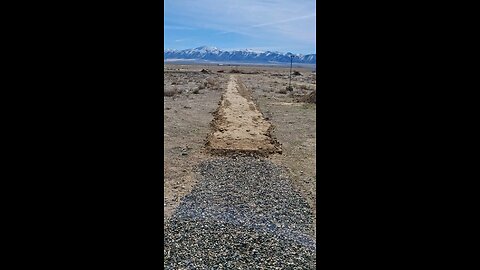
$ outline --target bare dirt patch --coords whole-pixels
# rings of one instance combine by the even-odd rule
[[[305,197],[316,214],[316,183],[317,179],[316,172],[316,104],[308,102],[311,98],[316,90],[316,81],[315,74],[307,70],[300,70],[303,76],[292,76],[293,92],[286,95],[277,92],[288,85],[288,69],[271,69],[271,71],[267,72],[261,76],[245,75],[240,75],[242,80],[247,88],[252,90],[252,97],[256,104],[261,108],[264,115],[275,127],[273,134],[278,141],[282,144],[282,155],[272,155],[268,158],[278,164],[287,168],[290,173],[291,179],[294,185],[301,194]],[[316,215],[314,215],[314,223],[316,223]],[[300,87],[304,85],[309,87]],[[307,102],[300,102],[304,100]]]
[[[222,93],[219,89],[225,89],[228,78],[220,74],[210,74],[202,73],[200,68],[185,67],[179,66],[176,71],[164,73],[164,84],[169,92],[175,87],[175,96],[164,96],[164,218],[168,218],[179,204],[182,198],[191,191],[192,187],[196,184],[196,177],[193,172],[193,167],[201,161],[210,158],[204,149],[205,139],[211,130],[209,125],[213,119],[212,113],[216,110]],[[196,94],[194,93],[200,85],[206,85]],[[211,83],[206,82],[209,78]]]
[[[219,108],[216,112],[212,127],[214,131],[208,136],[207,148],[213,153],[219,153],[224,154],[232,152],[235,153],[253,153],[261,155],[265,155],[282,151],[279,143],[271,137],[272,125],[264,119],[262,114],[251,99],[247,90],[241,84],[235,76],[231,76],[226,91],[222,97]]]
[[[298,68],[302,76],[292,76],[293,91],[286,94],[277,93],[288,86],[289,68],[266,67],[178,65],[167,65],[167,71],[164,75],[164,84],[167,89],[176,89],[175,95],[171,97],[164,97],[165,141],[164,201],[165,217],[169,215],[178,204],[183,196],[191,191],[191,187],[196,184],[196,178],[191,169],[202,160],[214,158],[205,151],[206,138],[218,129],[210,126],[217,125],[216,120],[212,114],[220,109],[219,102],[228,85],[230,76],[234,74],[241,82],[237,90],[240,95],[246,99],[252,101],[251,105],[257,108],[264,120],[269,122],[275,129],[271,128],[269,132],[281,145],[282,154],[274,154],[269,156],[270,160],[287,168],[290,174],[290,179],[295,187],[306,199],[315,213],[316,205],[316,103],[301,102],[302,98],[306,98],[316,90],[316,80],[315,73],[310,70]],[[232,74],[228,73],[234,68],[240,73]],[[202,68],[212,73],[201,73]],[[252,111],[249,105],[248,111]],[[194,94],[196,88],[198,93]]]

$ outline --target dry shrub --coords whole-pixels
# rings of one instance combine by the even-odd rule
[[[164,89],[164,96],[168,97],[172,97],[176,95],[177,93],[178,92],[174,89]]]
[[[217,84],[217,85],[214,86],[210,89],[215,90],[222,90],[221,86]]]
[[[164,89],[164,96],[171,97],[173,97],[174,96],[182,93],[182,90],[179,90],[177,86],[173,86],[173,87],[169,89],[165,88]]]
[[[207,79],[207,83],[212,86],[216,85],[215,84],[215,80],[212,78],[208,77]]]
[[[300,102],[311,103],[315,103],[316,105],[316,91],[311,92],[310,94],[306,95],[301,98],[300,97]]]
[[[292,75],[295,76],[301,76],[303,75],[299,72],[295,70],[296,71],[293,71]]]
[[[287,90],[285,89],[280,89],[278,92],[278,93],[283,94],[287,94]]]
[[[303,90],[307,90],[310,88],[306,85],[302,84],[303,85],[299,85],[298,87]]]

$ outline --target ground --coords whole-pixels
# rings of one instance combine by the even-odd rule
[[[276,67],[215,66],[185,65],[166,65],[164,76],[164,200],[165,218],[169,218],[184,196],[190,193],[199,179],[193,170],[200,162],[214,158],[206,146],[209,137],[215,130],[214,115],[219,108],[222,96],[226,91],[233,75],[241,85],[243,85],[255,106],[260,116],[272,126],[269,132],[272,138],[280,144],[281,153],[270,154],[267,158],[274,163],[286,169],[289,173],[293,187],[304,197],[313,211],[315,224],[316,197],[316,104],[300,102],[302,98],[316,91],[316,74],[309,69],[293,68],[301,74],[292,77],[293,91],[285,90],[289,82],[289,69]]]

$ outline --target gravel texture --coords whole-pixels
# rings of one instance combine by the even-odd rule
[[[292,187],[284,170],[267,160],[253,157],[234,157],[217,159],[203,162],[197,168],[200,177],[198,185],[185,197],[170,219],[166,222],[164,230],[164,269],[316,269],[316,244],[312,234],[312,212],[307,203]]]

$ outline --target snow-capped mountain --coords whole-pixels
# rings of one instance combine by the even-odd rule
[[[164,50],[164,60],[175,59],[203,60],[217,62],[238,62],[261,63],[290,63],[292,54],[294,56],[293,61],[295,63],[312,64],[316,64],[316,54],[312,54],[304,55],[300,54],[284,53],[268,51],[258,51],[249,49],[243,50],[226,51],[213,47],[202,46],[194,49],[177,50],[167,49]]]

